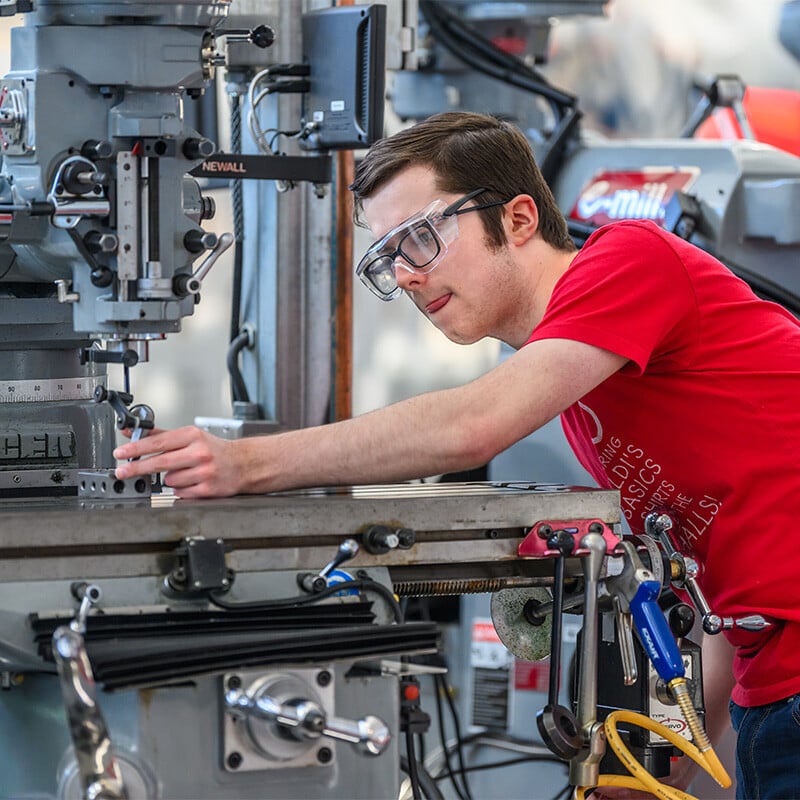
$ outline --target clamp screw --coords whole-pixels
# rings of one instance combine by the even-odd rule
[[[332,677],[330,671],[326,670],[322,670],[316,675],[316,680],[319,686],[324,687],[328,686],[330,684]]]

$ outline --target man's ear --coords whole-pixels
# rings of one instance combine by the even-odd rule
[[[522,245],[535,235],[538,229],[539,216],[537,205],[531,196],[526,194],[520,194],[511,199],[504,207],[505,213],[503,217],[508,243],[514,245]]]

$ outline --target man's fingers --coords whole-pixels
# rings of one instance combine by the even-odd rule
[[[148,435],[134,442],[125,443],[116,448],[113,454],[116,459],[121,460],[140,457],[166,451],[178,449],[184,447],[194,439],[194,428],[180,428],[180,429],[167,431],[162,429],[155,429]],[[129,429],[126,435],[131,435]]]
[[[132,428],[122,428],[121,431],[122,435],[129,439],[130,439],[133,433],[134,429]],[[149,430],[147,435],[150,436],[166,432],[165,429],[154,428]]]

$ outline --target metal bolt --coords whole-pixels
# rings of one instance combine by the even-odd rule
[[[232,690],[239,689],[242,685],[242,681],[240,676],[236,675],[231,675],[228,679],[227,684],[228,688]]]
[[[327,747],[321,747],[317,753],[317,757],[318,761],[322,764],[326,764],[330,762],[333,758],[333,754],[331,749]]]
[[[328,686],[332,680],[332,676],[329,670],[321,670],[317,675],[316,680],[319,686],[324,687]]]
[[[234,751],[235,752],[230,753],[227,759],[227,764],[229,768],[233,770],[237,769],[241,766],[243,759],[242,755],[238,752]]]
[[[602,524],[598,522],[594,522],[590,524],[589,529],[589,533],[602,534],[603,530]]]
[[[15,474],[12,479],[14,483],[15,483],[19,484],[21,481],[22,480],[20,475],[16,474]]]
[[[551,526],[546,524],[540,526],[537,533],[538,536],[543,539],[546,539],[552,534],[553,530]]]

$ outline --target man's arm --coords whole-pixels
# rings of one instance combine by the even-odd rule
[[[558,414],[623,366],[625,358],[587,344],[561,339],[532,342],[480,378],[461,387],[424,394],[343,422],[267,436],[224,441],[191,427],[155,434],[119,447],[114,453],[119,460],[148,455],[152,458],[121,464],[116,473],[122,478],[157,472],[166,473],[165,482],[184,497],[224,496],[240,493],[259,493],[312,486],[394,482],[478,467]]]

